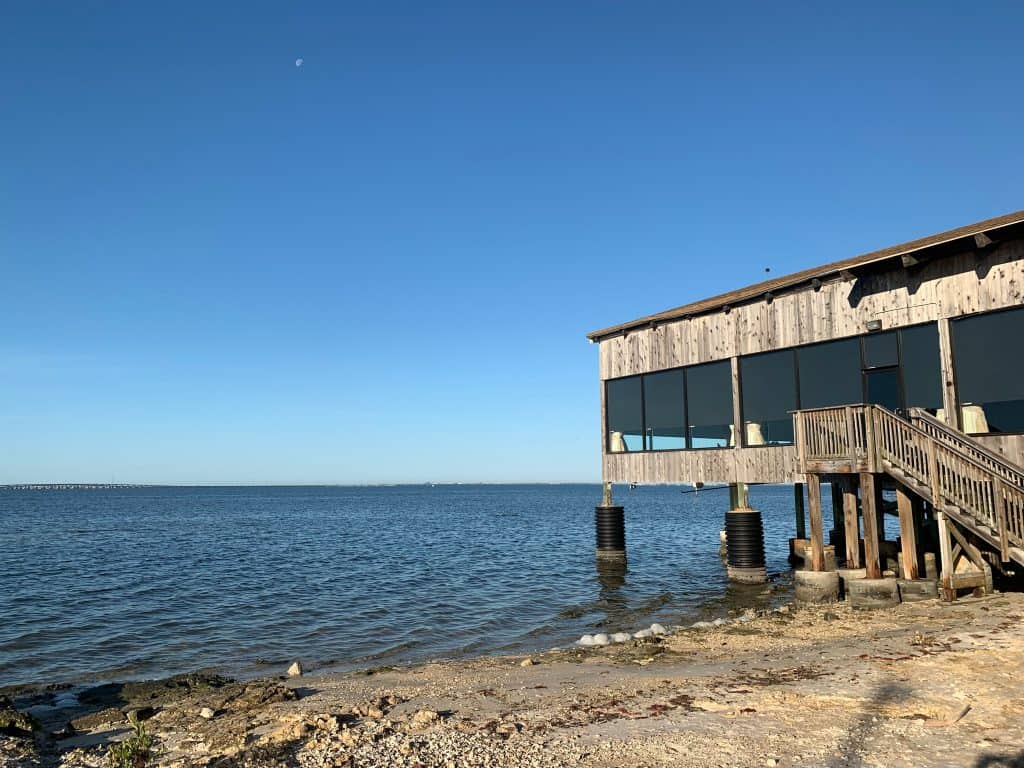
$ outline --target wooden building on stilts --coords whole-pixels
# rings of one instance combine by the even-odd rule
[[[864,606],[931,595],[954,599],[960,590],[991,590],[992,570],[1024,567],[1024,211],[782,277],[594,332],[588,338],[599,346],[605,497],[596,514],[600,557],[625,557],[624,512],[611,501],[610,484],[731,483],[727,520],[729,577],[742,582],[765,578],[760,516],[747,504],[746,484],[792,483],[796,510],[793,551],[807,563],[796,575],[798,598],[832,600],[841,587]],[[884,541],[883,491],[895,492],[899,542]],[[828,541],[822,516],[822,485],[832,487],[834,517]],[[804,524],[804,483],[809,525]]]

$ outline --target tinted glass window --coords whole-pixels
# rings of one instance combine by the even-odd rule
[[[643,450],[642,429],[641,380],[639,376],[608,381],[606,385],[606,403],[608,446],[608,452],[637,451]]]
[[[971,433],[996,432],[1024,432],[1024,357],[1019,354],[1021,341],[1024,337],[1024,310],[1019,309],[981,315],[951,322],[954,358],[964,431]]]
[[[860,339],[853,338],[800,348],[798,353],[800,408],[806,409],[857,403],[862,402]]]
[[[740,358],[740,368],[743,418],[746,432],[744,439],[746,445],[771,444],[788,444],[793,442],[792,411],[797,409],[794,355],[792,350],[769,353]]]
[[[932,324],[901,329],[901,340],[902,368],[905,402],[908,407],[920,407],[935,411],[943,406],[938,334],[937,326]]]
[[[729,360],[686,368],[686,384],[690,448],[726,447],[729,443],[732,420],[732,400],[731,367]]]
[[[660,450],[685,448],[684,389],[684,375],[682,370],[674,370],[644,376],[644,400],[646,412],[646,426],[648,437],[647,449]]]
[[[867,368],[875,367],[894,366],[898,364],[897,336],[895,331],[884,333],[877,333],[863,337],[864,349],[864,363]]]

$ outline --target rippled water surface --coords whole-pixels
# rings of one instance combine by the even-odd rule
[[[718,551],[728,494],[720,488],[682,494],[677,487],[616,489],[616,502],[626,505],[628,569],[599,569],[594,559],[593,506],[601,498],[598,485],[525,486],[172,488],[59,491],[0,491],[0,684],[151,677],[208,667],[244,674],[297,657],[310,665],[370,665],[552,646],[572,642],[584,632],[636,629],[656,620],[671,624],[724,613],[729,607],[772,600],[762,589],[729,587]],[[793,535],[792,490],[785,486],[751,487],[751,503],[764,514],[769,572],[786,572],[787,538]]]

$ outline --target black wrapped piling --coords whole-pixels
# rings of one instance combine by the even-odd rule
[[[624,507],[620,506],[608,505],[597,505],[595,509],[595,521],[597,556],[601,558],[625,559],[625,551]]]
[[[730,580],[743,583],[764,583],[766,579],[764,540],[761,512],[749,508],[731,510],[726,513],[726,539],[728,575]]]

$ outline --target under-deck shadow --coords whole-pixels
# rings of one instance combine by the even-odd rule
[[[911,690],[908,686],[895,683],[887,683],[878,688],[842,741],[836,755],[826,764],[831,768],[855,768],[864,765],[863,758],[868,748],[865,742],[870,733],[878,727],[879,712],[886,704],[903,701],[909,697]]]
[[[998,755],[996,754],[982,754],[974,764],[973,768],[1024,768],[1024,750],[1015,755],[1009,754]]]

